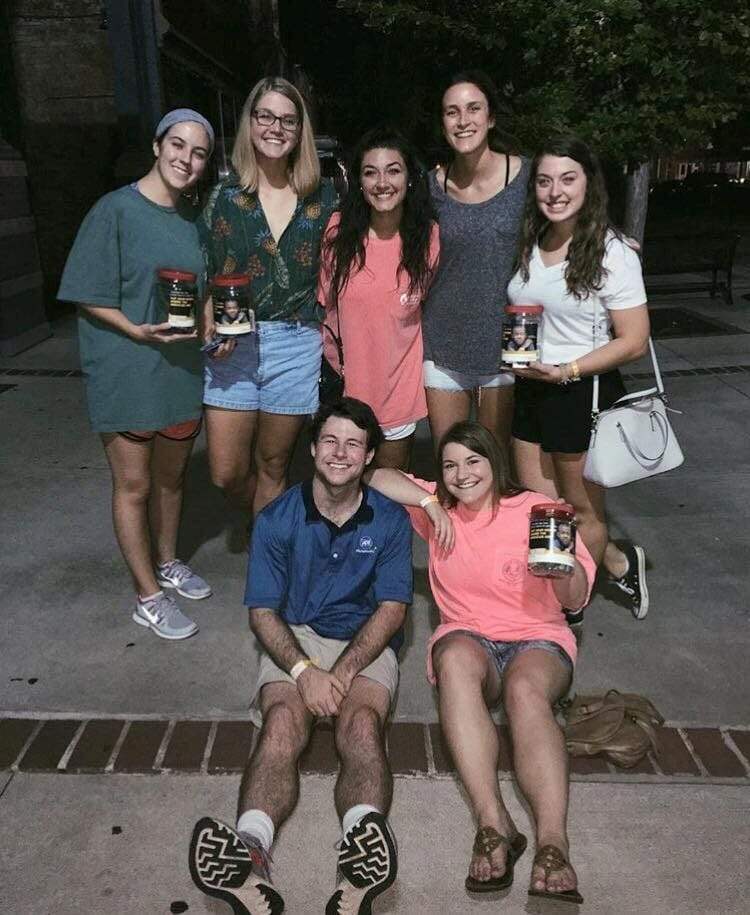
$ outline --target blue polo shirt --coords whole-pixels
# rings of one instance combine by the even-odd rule
[[[411,524],[404,508],[364,484],[362,502],[353,516],[340,528],[321,515],[312,499],[312,482],[295,485],[272,502],[258,515],[253,529],[244,605],[275,610],[288,624],[307,625],[324,637],[351,640],[382,601],[396,601],[409,604],[412,600]],[[404,640],[401,628],[389,643],[396,652]]]

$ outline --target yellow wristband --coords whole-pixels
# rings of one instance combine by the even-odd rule
[[[438,502],[439,500],[437,494],[429,494],[419,501],[419,506],[422,508],[426,508],[427,505],[431,503]]]
[[[289,673],[293,680],[296,682],[301,674],[310,666],[317,666],[317,659],[312,659],[306,658],[297,662],[291,669]]]

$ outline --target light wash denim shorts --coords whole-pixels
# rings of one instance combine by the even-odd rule
[[[234,350],[229,356],[218,360],[207,353],[204,360],[204,405],[242,411],[260,411],[277,414],[292,415],[313,414],[319,407],[318,391],[322,348],[320,325],[316,322],[295,322],[269,321],[258,323],[256,331],[235,337],[236,343]]]
[[[481,374],[465,373],[438,366],[432,360],[425,360],[423,366],[425,387],[451,392],[465,391],[480,388],[490,388],[508,386],[514,384],[515,378],[511,372],[502,372],[495,374]]]
[[[521,641],[495,641],[488,639],[473,631],[460,629],[450,631],[443,638],[459,635],[470,637],[479,643],[485,650],[493,663],[500,678],[509,664],[518,654],[531,649],[538,649],[546,651],[558,657],[568,670],[571,677],[574,669],[573,661],[565,650],[555,642],[543,639],[536,639]],[[432,648],[439,644],[443,640],[438,640]]]

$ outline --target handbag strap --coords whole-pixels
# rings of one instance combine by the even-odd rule
[[[337,334],[333,330],[325,320],[321,326],[330,333],[336,347],[340,370],[340,374],[343,379],[344,375],[344,357],[343,340],[341,334],[340,311],[340,305],[337,300],[336,307],[336,312]]]
[[[655,393],[664,400],[665,398],[665,391],[652,337],[649,335],[648,341],[649,351],[656,382],[656,389],[646,393]],[[592,418],[596,418],[599,413],[599,374],[594,374],[593,379],[592,406]],[[593,337],[593,350],[597,349],[598,331],[598,315],[599,303],[597,298],[594,308],[594,313],[592,329]]]

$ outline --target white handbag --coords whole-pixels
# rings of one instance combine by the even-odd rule
[[[666,396],[652,340],[649,337],[649,346],[656,382],[656,387],[623,396],[608,410],[598,411],[599,375],[593,376],[592,431],[583,474],[586,479],[607,488],[615,487],[674,469],[683,463],[684,457],[667,415]]]

